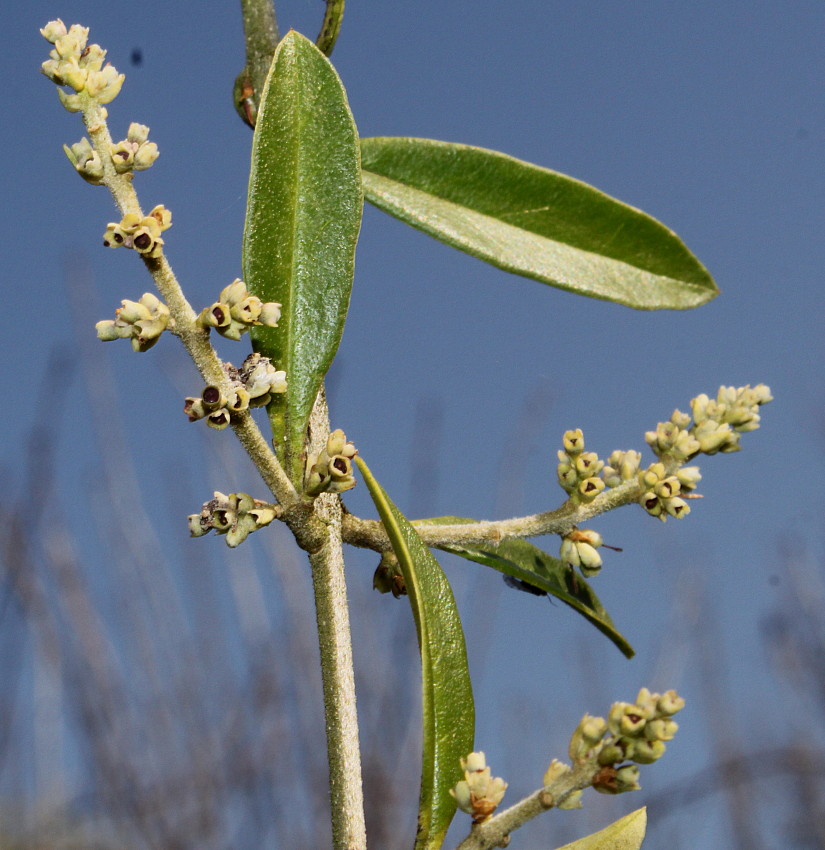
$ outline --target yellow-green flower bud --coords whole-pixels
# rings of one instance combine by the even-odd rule
[[[577,762],[587,758],[591,752],[602,739],[607,730],[607,725],[604,718],[592,716],[585,714],[571,737],[568,749],[568,754],[572,761]]]
[[[570,793],[562,800],[557,804],[557,808],[563,810],[573,810],[583,808],[582,797],[584,793],[580,790],[575,790]]]
[[[597,758],[599,764],[603,766],[608,765],[613,765],[628,758],[626,749],[614,743],[608,743],[600,749]]]
[[[455,798],[456,802],[457,808],[462,811],[469,814],[473,814],[472,795],[469,784],[466,780],[461,780],[450,790],[450,794]]]
[[[589,502],[595,499],[605,488],[605,483],[602,479],[594,477],[590,477],[581,482],[577,489],[578,494],[581,500],[585,502]]]
[[[88,182],[96,185],[100,183],[104,175],[102,162],[89,141],[85,138],[69,147],[64,144],[63,148],[68,158],[80,175]]]
[[[234,395],[230,402],[229,406],[232,412],[239,412],[248,409],[250,405],[250,397],[248,391],[243,387],[235,387]]]
[[[616,702],[611,707],[607,722],[611,733],[620,737],[638,737],[643,733],[646,721],[642,709],[634,704],[622,702]]]
[[[687,491],[695,489],[702,477],[698,466],[681,467],[676,473],[677,478],[683,491]]]
[[[48,22],[40,31],[41,35],[49,42],[53,44],[60,38],[61,38],[67,34],[67,29],[63,21],[59,18]]]
[[[571,456],[579,454],[584,450],[584,439],[582,429],[567,430],[563,436],[563,441],[564,451]]]
[[[202,514],[194,514],[187,517],[190,536],[195,537],[199,537],[208,533],[211,529],[211,525],[204,525],[202,522]]]
[[[153,218],[157,223],[162,232],[172,226],[172,212],[162,205],[157,205],[148,213],[148,218]],[[148,224],[144,218],[141,223]]]
[[[659,740],[636,740],[634,744],[632,759],[639,764],[649,764],[659,759],[664,753],[666,748],[664,743]]]
[[[57,92],[62,105],[68,112],[78,112],[82,110],[84,105],[84,100],[79,94],[68,94],[58,87]]]
[[[185,397],[184,412],[191,423],[205,417],[208,414],[203,405],[203,402],[201,398]]]
[[[659,518],[664,522],[666,519],[662,503],[655,493],[648,491],[641,496],[638,503],[652,516]]]
[[[587,478],[597,476],[604,466],[604,462],[599,460],[598,455],[593,452],[583,452],[575,458],[574,467],[580,478]]]
[[[543,777],[543,785],[546,787],[551,785],[568,773],[570,772],[571,768],[570,766],[556,759],[553,759]]]
[[[679,728],[677,723],[669,718],[660,718],[649,719],[644,731],[645,738],[649,740],[657,740],[665,742],[672,740]]]
[[[485,765],[484,753],[470,753],[466,759],[460,759],[465,778],[454,786],[450,791],[460,809],[473,815],[473,823],[479,823],[485,820],[491,815],[503,798],[507,785],[502,778],[491,776],[491,769]]]
[[[616,788],[615,793],[623,793],[631,791],[640,790],[639,779],[639,769],[634,765],[628,765],[619,769],[616,773]]]
[[[197,319],[197,323],[202,327],[212,327],[219,328],[228,326],[231,320],[229,306],[221,302],[217,302],[212,305],[202,310]]]
[[[87,94],[101,104],[106,104],[112,101],[119,93],[125,78],[125,74],[119,74],[113,65],[107,65],[98,71],[93,70],[88,72],[85,87]]]
[[[678,497],[663,499],[663,504],[666,511],[670,516],[679,519],[683,518],[690,513],[690,508],[686,501]]]
[[[264,302],[259,316],[258,321],[261,325],[269,327],[276,327],[281,317],[281,304],[277,302]]]
[[[155,162],[159,155],[159,150],[157,144],[152,142],[141,143],[134,155],[133,169],[139,171],[148,169]]]
[[[255,296],[250,295],[242,300],[231,306],[231,314],[234,319],[243,324],[250,325],[256,323],[262,309],[262,303],[260,299]]]
[[[137,122],[131,122],[127,131],[127,139],[139,145],[147,142],[149,133],[149,127]]]
[[[657,704],[658,713],[663,716],[669,717],[683,709],[685,705],[685,700],[677,694],[676,690],[669,690],[659,697]]]

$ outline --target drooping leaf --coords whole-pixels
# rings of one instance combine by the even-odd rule
[[[301,459],[307,422],[323,378],[337,352],[348,308],[354,269],[354,255],[363,205],[357,132],[341,81],[327,58],[309,40],[292,31],[278,45],[262,96],[254,135],[251,170],[243,245],[243,274],[248,289],[263,300],[282,303],[282,315],[278,328],[253,328],[251,335],[255,350],[271,358],[276,367],[287,371],[288,392],[274,396],[269,408],[275,448],[296,483],[302,477]]]
[[[616,629],[610,617],[589,584],[571,567],[526,540],[507,540],[496,544],[474,545],[444,545],[437,548],[493,568],[559,599],[577,611],[610,639],[626,657],[631,658],[635,653],[631,645]],[[432,524],[462,524],[476,521],[457,517],[440,517],[426,521]]]
[[[412,526],[391,501],[360,458],[355,459],[386,530],[404,578],[417,629],[422,667],[423,754],[418,831],[415,844],[416,850],[437,850],[441,845],[455,811],[455,801],[448,791],[462,778],[459,760],[473,750],[474,733],[474,705],[463,632],[451,588],[439,564]]]
[[[471,146],[414,138],[381,137],[361,139],[364,195],[372,204],[447,244],[505,270],[587,296],[618,302],[639,309],[683,309],[698,306],[712,299],[719,292],[708,272],[673,232],[649,216],[577,180],[494,151]]]
[[[646,830],[646,809],[642,808],[623,817],[604,829],[598,832],[558,848],[556,850],[638,850],[642,845]]]

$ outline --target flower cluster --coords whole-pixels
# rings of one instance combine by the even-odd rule
[[[216,491],[213,498],[204,504],[200,513],[188,516],[188,523],[191,536],[196,537],[202,536],[213,530],[225,536],[227,545],[234,548],[244,541],[249,534],[271,523],[276,515],[276,510],[271,504],[257,500],[245,493],[239,493],[226,495]]]
[[[641,454],[635,451],[614,451],[604,464],[595,453],[584,451],[584,439],[581,429],[564,432],[564,450],[558,453],[557,473],[559,482],[574,503],[587,503],[597,497],[606,487],[611,488],[635,481],[642,487],[638,502],[647,512],[663,521],[669,517],[681,518],[691,512],[686,500],[700,497],[693,492],[701,478],[699,467],[683,465],[699,454],[711,454],[739,451],[740,434],[759,428],[759,406],[773,400],[768,386],[759,384],[754,387],[720,387],[715,400],[702,393],[691,401],[692,416],[675,409],[668,421],[658,423],[656,430],[645,433],[645,440],[659,459],[644,470],[640,468]],[[562,559],[584,571],[598,569],[602,560],[594,549],[602,545],[600,536],[596,535],[597,543],[590,539],[573,539],[569,534],[562,542]]]
[[[604,544],[602,536],[596,531],[589,529],[575,529],[563,536],[560,551],[560,559],[572,567],[578,567],[582,574],[586,578],[594,576],[600,571],[602,564],[602,559],[597,549],[603,546],[614,551],[622,551],[620,548]]]
[[[265,302],[250,293],[242,280],[236,279],[233,283],[223,289],[219,296],[219,301],[204,309],[198,317],[197,321],[200,326],[206,328],[213,327],[223,336],[237,341],[250,327],[259,326],[276,327],[281,315],[281,304],[274,302]]]
[[[282,370],[276,370],[267,357],[254,353],[246,358],[240,368],[236,368],[230,363],[224,363],[223,367],[232,388],[232,396],[228,398],[219,387],[212,385],[205,387],[200,397],[189,397],[185,399],[184,411],[191,422],[206,418],[208,425],[218,430],[228,427],[231,422],[232,414],[246,410],[251,407],[261,407],[269,403],[272,395],[287,392],[286,373]]]
[[[155,258],[161,256],[164,242],[160,234],[171,226],[172,220],[172,213],[162,205],[156,205],[146,217],[135,213],[127,213],[119,223],[109,223],[103,237],[104,246],[112,248],[124,247],[132,249],[146,257]]]
[[[170,323],[170,315],[168,307],[151,293],[145,293],[138,301],[122,300],[122,307],[117,309],[115,320],[102,320],[95,325],[99,340],[108,341],[123,338],[131,339],[132,349],[137,352],[146,351],[153,346]]]
[[[472,815],[474,824],[480,823],[489,818],[502,800],[508,784],[501,777],[492,777],[490,767],[486,765],[484,752],[473,752],[459,761],[464,772],[464,779],[460,781],[450,790],[450,794],[455,798],[458,808],[467,813]]]
[[[693,432],[700,445],[700,451],[707,454],[714,454],[718,452],[730,452],[739,450],[740,434],[758,429],[760,420],[759,407],[773,400],[769,387],[761,383],[752,388],[748,385],[739,388],[729,387],[720,387],[715,402],[703,393],[690,401],[694,422]]]
[[[334,493],[341,493],[353,488],[356,484],[352,468],[352,459],[358,453],[353,443],[347,441],[345,433],[340,428],[329,434],[326,445],[320,453],[308,455],[306,464],[304,494],[313,497],[325,492]]]
[[[71,112],[79,111],[92,101],[102,105],[110,102],[118,95],[125,77],[110,64],[104,64],[106,51],[96,44],[87,44],[89,29],[73,24],[68,30],[62,20],[58,19],[48,23],[40,32],[54,47],[50,52],[50,58],[41,65],[42,72],[58,86],[66,86],[74,90],[74,95],[58,89],[58,93],[64,107]]]
[[[672,740],[678,728],[672,716],[684,707],[684,700],[671,690],[664,694],[652,693],[646,688],[641,688],[634,703],[617,702],[613,704],[607,719],[585,715],[571,737],[568,754],[574,763],[581,763],[593,758],[600,767],[593,779],[593,787],[599,792],[614,794],[638,789],[638,764],[649,764],[657,760],[664,754],[667,742]],[[632,761],[636,764],[620,764]]]
[[[701,479],[701,475],[697,466],[679,468],[673,475],[668,475],[664,463],[658,462],[653,464],[647,469],[639,473],[638,480],[645,490],[639,499],[639,503],[648,513],[664,522],[670,516],[679,519],[690,513],[690,508],[684,498],[696,498],[695,494],[691,493]]]
[[[588,503],[597,497],[605,488],[605,481],[599,477],[605,464],[594,452],[584,452],[584,439],[581,429],[566,431],[563,437],[564,449],[558,452],[559,463],[557,469],[559,483],[570,495],[572,501]]]
[[[153,142],[148,141],[149,127],[132,121],[129,126],[126,138],[116,143],[111,146],[111,156],[116,171],[121,174],[134,171],[146,170],[152,165],[159,155],[158,146]]]

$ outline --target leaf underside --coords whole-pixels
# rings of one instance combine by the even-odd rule
[[[507,271],[586,296],[613,301],[639,309],[686,309],[706,303],[719,292],[708,272],[672,231],[646,214],[572,178],[488,149],[418,138],[381,137],[361,139],[364,197],[377,207],[445,243]]]

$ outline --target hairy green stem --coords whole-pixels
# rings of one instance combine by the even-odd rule
[[[615,508],[636,502],[643,493],[643,487],[636,481],[630,481],[605,491],[588,504],[574,504],[568,501],[555,510],[512,519],[448,525],[430,523],[426,520],[418,520],[411,522],[426,546],[495,544],[507,539],[526,538],[550,534],[563,534],[585,521]],[[378,551],[386,551],[392,548],[382,525],[378,520],[364,520],[350,514],[345,514],[343,527],[344,541],[349,544]]]
[[[325,15],[320,32],[316,40],[316,45],[325,55],[330,56],[333,50],[339,34],[344,12],[345,0],[326,0],[326,4]]]
[[[280,39],[273,0],[241,0],[241,5],[245,43],[246,65],[245,70],[254,93],[253,98],[257,104],[272,61],[272,57]]]
[[[366,840],[359,742],[350,629],[341,534],[341,505],[338,495],[325,494],[318,497],[315,504],[316,513],[327,523],[327,539],[321,549],[309,555],[314,589],[323,685],[326,724],[333,840],[333,850],[366,850]],[[320,451],[329,433],[328,415],[323,389],[319,394],[310,419],[310,452]]]

